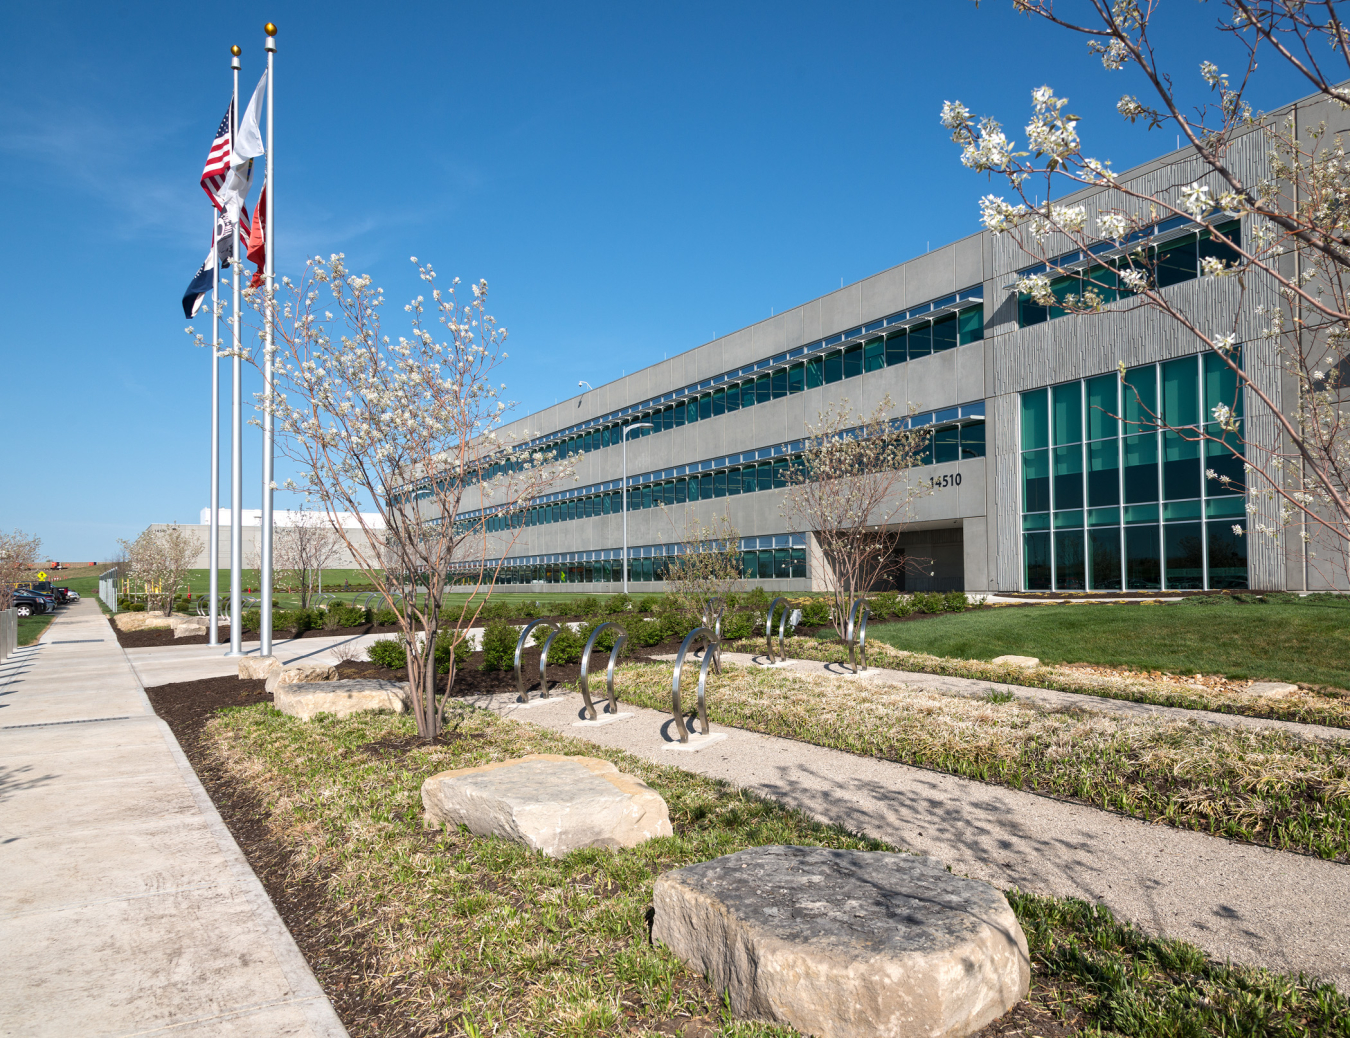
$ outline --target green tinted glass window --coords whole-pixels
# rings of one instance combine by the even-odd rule
[[[725,404],[725,389],[717,389],[712,394],[712,415],[716,416],[724,414],[726,409]]]
[[[862,345],[858,344],[847,348],[844,352],[843,365],[844,378],[847,379],[862,374]]]
[[[935,321],[932,327],[933,352],[939,352],[954,348],[958,343],[958,327],[956,315],[951,315]]]
[[[1158,463],[1156,434],[1147,433],[1141,435],[1125,437],[1123,441],[1124,457],[1124,491],[1126,504],[1158,501]]]
[[[1050,510],[1050,472],[1049,453],[1046,449],[1022,453],[1023,487],[1023,512],[1041,512]]]
[[[888,334],[885,339],[885,362],[887,366],[903,363],[907,358],[906,344],[907,340],[906,332],[902,329]]]
[[[1081,445],[1075,444],[1054,449],[1055,478],[1054,483],[1054,509],[1058,511],[1082,508],[1084,500],[1083,481],[1083,455]]]
[[[755,383],[756,403],[762,403],[769,401],[772,395],[769,374],[758,376]]]
[[[963,345],[982,340],[984,336],[984,310],[982,304],[959,313],[959,343]]]
[[[726,412],[733,412],[739,409],[740,405],[740,388],[739,384],[734,384],[726,388]]]
[[[786,396],[788,392],[788,380],[786,368],[781,368],[771,372],[772,398],[779,399]]]
[[[961,458],[968,458],[982,457],[986,456],[986,444],[985,423],[977,422],[961,426],[960,438]]]
[[[1204,419],[1208,421],[1213,418],[1214,408],[1220,405],[1226,406],[1240,418],[1243,414],[1243,394],[1238,390],[1239,378],[1222,357],[1212,352],[1203,355],[1204,378]],[[1232,359],[1241,367],[1241,355],[1238,351]]]
[[[1193,356],[1167,362],[1161,365],[1163,397],[1163,417],[1164,423],[1173,427],[1195,425],[1199,420],[1198,358]]]
[[[1127,370],[1122,387],[1122,400],[1126,425],[1123,431],[1127,434],[1155,428],[1157,409],[1157,373],[1154,365]]]
[[[842,351],[833,351],[824,357],[824,380],[827,385],[842,380],[843,376],[843,356]]]
[[[818,357],[812,359],[806,363],[806,388],[809,389],[817,388],[824,384],[823,363],[822,359]]]
[[[1021,394],[1021,443],[1023,451],[1043,448],[1049,446],[1049,394],[1047,389],[1039,389]]]
[[[929,356],[933,351],[932,344],[932,327],[930,323],[923,323],[918,325],[910,326],[908,330],[908,360]]]
[[[786,487],[788,483],[787,477],[788,463],[786,459],[781,459],[773,461],[773,485],[775,489]]]
[[[1057,445],[1076,443],[1082,440],[1082,385],[1078,381],[1053,387],[1053,420],[1054,442]]]
[[[1087,399],[1087,439],[1093,440],[1116,436],[1118,423],[1115,416],[1119,414],[1117,395],[1119,384],[1119,377],[1115,373],[1088,380],[1086,387]]]
[[[1093,508],[1114,506],[1120,503],[1120,472],[1119,441],[1113,438],[1088,444],[1088,506]]]
[[[742,493],[751,493],[757,490],[756,465],[746,465],[742,471]]]
[[[864,370],[870,372],[886,367],[884,338],[877,338],[864,343]]]
[[[1192,236],[1187,239],[1167,244],[1157,253],[1156,284],[1160,288],[1194,279],[1198,276],[1198,246],[1196,237]]]
[[[960,457],[960,428],[954,426],[937,430],[933,436],[935,462],[939,464],[957,461]]]
[[[760,463],[756,466],[758,490],[762,491],[772,489],[772,462],[765,461]]]
[[[1201,495],[1200,443],[1195,439],[1191,439],[1174,432],[1163,432],[1163,488],[1165,500],[1197,498]]]
[[[791,366],[788,370],[788,390],[789,394],[793,394],[803,392],[805,388],[805,364],[800,362]]]
[[[712,417],[712,398],[711,394],[704,394],[699,397],[698,404],[698,412],[700,420],[705,420]]]

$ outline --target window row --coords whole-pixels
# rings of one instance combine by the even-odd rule
[[[784,488],[790,484],[789,471],[800,463],[801,455],[722,469],[629,487],[628,510],[632,511]],[[615,490],[493,515],[486,519],[488,533],[622,513],[623,490]],[[982,421],[936,429],[921,458],[922,465],[939,464],[986,456],[985,425]],[[460,531],[470,530],[475,520],[459,520]]]
[[[1024,533],[1024,582],[1026,590],[1093,591],[1132,591],[1226,589],[1247,589],[1248,579],[1245,519],[1155,524],[1082,530]]]
[[[1133,295],[1123,276],[1126,271],[1137,271],[1145,276],[1153,287],[1162,288],[1198,278],[1203,274],[1203,260],[1214,257],[1230,265],[1239,262],[1240,257],[1236,249],[1212,238],[1209,230],[1193,233],[1156,246],[1053,279],[1049,286],[1055,299],[1062,301],[1074,295],[1080,302],[1088,292],[1094,293],[1106,304]],[[1019,325],[1024,328],[1063,316],[1070,311],[1061,306],[1038,304],[1029,294],[1021,293],[1018,300]],[[1240,247],[1240,222],[1234,221],[1217,226],[1217,230]]]
[[[627,425],[646,422],[650,426],[635,433],[634,437],[655,434],[834,383],[983,339],[983,307],[979,305],[934,321],[892,330],[883,335],[779,368],[740,382],[731,382],[710,391],[626,419],[577,434],[555,444],[560,455],[566,457],[619,444]]]
[[[496,584],[569,583],[605,583],[622,581],[624,561],[619,559],[601,561],[520,565],[503,565],[495,580]],[[760,580],[805,578],[807,574],[806,548],[797,547],[740,551],[743,578]],[[664,581],[668,569],[678,556],[628,559],[628,579],[633,582]],[[453,582],[462,583],[477,578],[459,577]]]

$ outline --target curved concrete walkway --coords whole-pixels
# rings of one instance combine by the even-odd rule
[[[280,1036],[345,1038],[346,1031],[165,723],[158,718],[93,598],[62,610],[40,640],[0,664],[0,857],[6,872],[0,891],[0,1035],[9,1036]]]
[[[1193,942],[1216,958],[1319,976],[1350,992],[1350,943],[1346,943],[1344,905],[1350,904],[1350,866],[1144,822],[1084,806],[935,772],[714,724],[713,733],[728,737],[696,752],[671,752],[674,736],[670,714],[620,704],[633,717],[600,726],[573,726],[581,717],[581,696],[569,693],[522,709],[508,696],[482,697],[475,705],[658,762],[727,781],[801,809],[815,817],[945,861],[955,871],[1007,887],[1098,902],[1149,931]]]

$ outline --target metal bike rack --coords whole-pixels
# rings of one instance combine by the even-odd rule
[[[766,624],[765,631],[770,665],[786,661],[784,642],[789,610],[787,599],[778,596],[771,602],[766,615]],[[781,602],[783,609],[779,627],[779,659],[775,661],[772,639],[772,620],[775,610]]]
[[[553,629],[542,649],[540,661],[540,699],[549,699],[547,679],[547,662],[548,652],[560,629],[558,625],[546,620],[533,620],[523,628],[517,642],[514,657],[514,667],[518,692],[518,702],[525,703],[531,702],[521,672],[521,655],[527,639],[534,628],[542,625]]]
[[[717,662],[717,644],[715,632],[707,627],[699,627],[690,632],[684,640],[677,654],[674,666],[672,690],[672,709],[680,743],[688,743],[690,733],[684,722],[680,693],[682,672],[688,650],[696,639],[703,641],[704,653],[699,672],[697,691],[697,713],[702,729],[695,734],[705,735],[710,734],[706,711],[706,681],[710,665],[720,674],[720,667]]]
[[[855,675],[860,672],[855,655],[855,649],[860,650],[862,663],[861,671],[867,669],[865,644],[867,622],[871,614],[865,599],[859,598],[851,609],[847,623],[845,640],[849,647],[850,661]]]
[[[362,609],[370,608],[370,604],[371,600],[379,596],[379,592],[371,592],[366,595],[364,600],[361,605]],[[353,604],[355,604],[355,595],[353,598]]]
[[[617,622],[610,621],[601,624],[594,629],[587,641],[581,659],[579,683],[585,706],[586,720],[597,720],[597,715],[589,691],[588,676],[590,655],[599,635],[605,628],[615,627],[617,632],[610,652],[606,675],[608,702],[606,709],[609,714],[618,714],[617,698],[614,689],[614,673],[618,657],[627,637],[626,632]]]
[[[721,631],[720,627],[725,608],[725,599],[718,597],[712,597],[705,600],[702,616],[702,625],[712,630],[714,639],[714,650],[717,655],[716,665],[720,674]]]

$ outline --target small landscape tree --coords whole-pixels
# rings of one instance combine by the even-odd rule
[[[783,502],[782,515],[795,527],[812,532],[824,561],[819,576],[833,599],[833,622],[842,639],[855,601],[895,568],[914,564],[913,560],[896,558],[896,532],[910,518],[914,501],[932,493],[932,486],[913,476],[912,469],[921,464],[931,436],[930,430],[909,428],[906,419],[890,417],[895,405],[887,395],[869,415],[854,414],[845,398],[829,406],[807,430],[803,455],[789,473],[790,489]]]
[[[134,585],[144,585],[147,596],[147,611],[158,607],[166,615],[171,615],[175,596],[181,582],[202,550],[202,540],[177,523],[158,530],[149,528],[133,541],[118,540],[126,556],[129,571],[126,575]]]
[[[383,292],[366,276],[351,275],[341,254],[309,260],[300,282],[285,280],[273,301],[258,292],[252,296],[265,321],[276,314],[276,396],[260,404],[276,415],[279,448],[301,471],[297,488],[322,504],[339,540],[397,617],[405,650],[418,734],[432,741],[442,728],[446,700],[455,677],[452,665],[443,694],[436,685],[436,642],[443,629],[451,660],[485,603],[477,588],[490,584],[519,534],[522,509],[567,471],[567,466],[497,433],[507,406],[491,376],[504,359],[505,331],[486,310],[487,282],[474,283],[470,301],[459,303],[455,285],[440,289],[430,263],[417,266],[431,299],[418,295],[404,307],[410,322],[408,333],[392,341],[382,328]],[[443,616],[444,594],[451,574],[469,574],[476,586],[453,616]],[[355,527],[336,522],[342,511],[355,516]],[[365,518],[372,511],[382,519],[382,527]]]
[[[41,545],[41,538],[16,529],[6,532],[0,530],[0,609],[7,609],[13,606],[13,594],[16,582],[36,566]]]
[[[705,523],[692,508],[688,514],[684,528],[677,534],[681,552],[667,562],[665,581],[675,605],[680,611],[707,617],[712,622],[712,601],[719,599],[724,602],[744,585],[739,531],[725,513]]]

